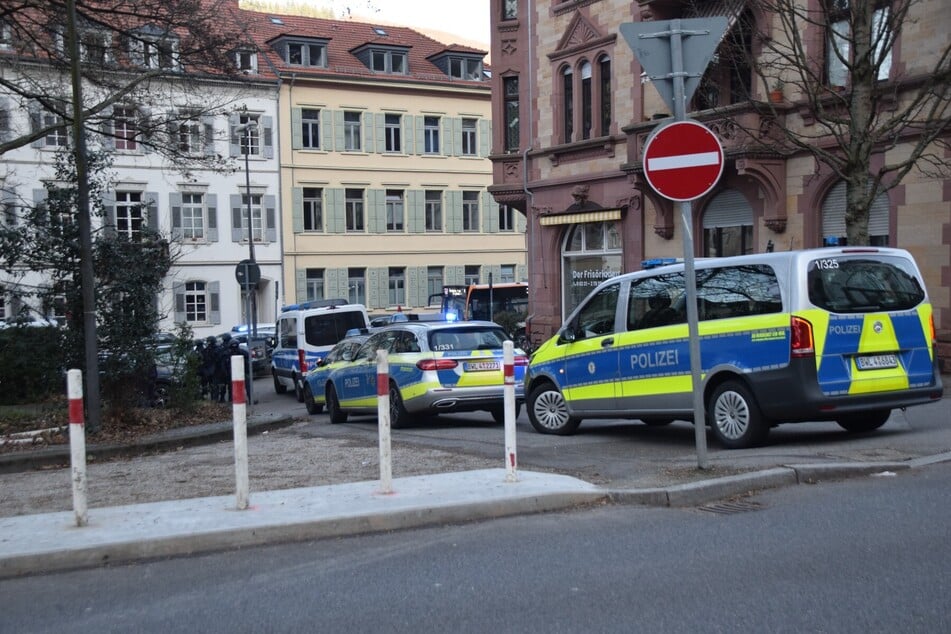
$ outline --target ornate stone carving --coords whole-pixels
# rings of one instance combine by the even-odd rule
[[[518,49],[517,46],[517,40],[513,39],[505,39],[501,41],[501,50],[502,54],[508,56],[515,55]]]
[[[779,234],[784,233],[787,225],[787,220],[784,216],[783,218],[763,218],[764,225],[772,231]]]

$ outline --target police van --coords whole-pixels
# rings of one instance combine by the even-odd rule
[[[369,329],[369,319],[365,306],[361,304],[349,304],[345,299],[326,299],[287,306],[282,309],[275,326],[275,344],[271,358],[271,366],[274,388],[278,394],[284,393],[289,389],[293,390],[298,401],[303,401],[303,390],[306,374],[329,351],[353,329]]]
[[[942,397],[943,389],[935,358],[935,331],[932,310],[919,269],[909,253],[901,249],[842,247],[697,260],[695,268],[702,392],[706,421],[723,447],[742,448],[763,444],[771,427],[781,423],[831,420],[851,432],[868,432],[884,425],[892,409],[933,402]],[[693,419],[693,400],[683,263],[620,275],[602,283],[571,313],[559,332],[534,352],[524,381],[530,423],[539,433],[573,434],[583,418],[633,418],[652,426]]]

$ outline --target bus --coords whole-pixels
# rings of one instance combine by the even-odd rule
[[[502,326],[512,337],[518,347],[526,349],[525,324],[528,314],[528,283],[515,283],[456,285],[444,285],[441,296],[430,296],[430,305],[439,305],[441,314],[448,320],[482,320],[495,322]]]

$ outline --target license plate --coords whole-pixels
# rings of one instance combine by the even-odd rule
[[[495,361],[481,361],[477,362],[468,362],[464,363],[464,370],[474,372],[485,371],[490,371],[499,370],[500,366],[499,362]]]
[[[892,354],[885,354],[881,355],[876,355],[860,356],[856,357],[856,365],[859,370],[868,370],[892,368],[897,367],[898,363],[897,355]]]

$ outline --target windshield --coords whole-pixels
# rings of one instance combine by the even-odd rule
[[[502,349],[504,341],[508,338],[502,328],[454,328],[452,329],[441,329],[431,332],[429,336],[429,348],[434,351],[465,351]]]
[[[809,299],[814,305],[834,312],[845,313],[908,310],[920,304],[925,299],[925,292],[918,280],[911,262],[904,258],[887,256],[857,256],[839,255],[810,261],[808,269],[808,283]]]
[[[528,306],[528,291],[527,286],[522,285],[513,287],[497,286],[492,288],[490,301],[490,288],[480,288],[472,289],[469,296],[469,318],[475,320],[484,320],[491,321],[500,313],[526,313]]]

